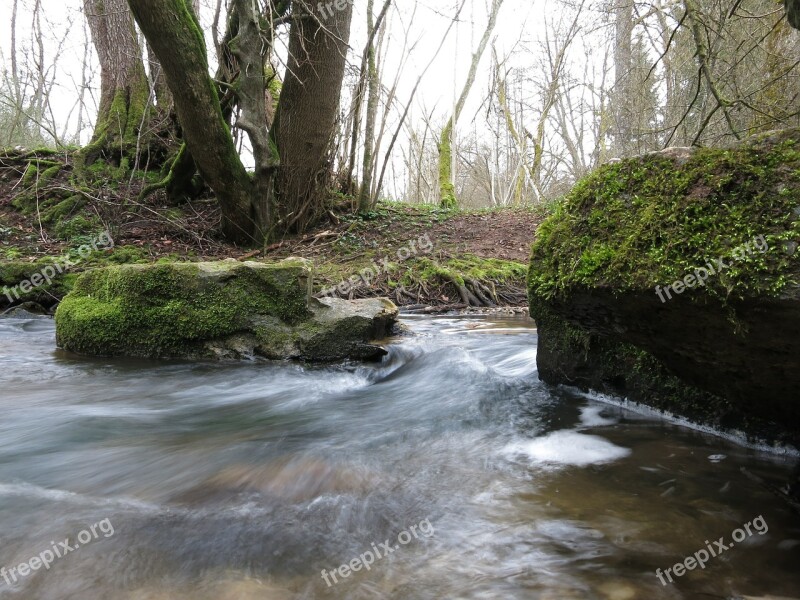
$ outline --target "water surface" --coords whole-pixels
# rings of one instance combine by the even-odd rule
[[[742,468],[768,481],[783,482],[795,466],[794,459],[748,449],[716,437],[597,402],[571,390],[549,388],[538,381],[535,367],[536,335],[530,324],[519,319],[407,317],[414,335],[395,339],[383,364],[318,366],[277,363],[181,363],[79,358],[55,350],[52,320],[0,318],[0,566],[14,567],[107,519],[105,528],[80,547],[9,585],[0,577],[0,599],[173,600],[326,599],[639,599],[800,597],[800,522],[773,493],[748,478]],[[755,532],[705,565],[663,585],[655,575],[716,540],[760,516],[769,528],[764,535]],[[322,576],[387,543],[393,553],[328,585]]]

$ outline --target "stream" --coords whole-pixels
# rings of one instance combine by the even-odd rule
[[[404,317],[413,334],[392,339],[383,363],[312,366],[289,363],[201,363],[81,358],[56,350],[52,319],[0,318],[0,600],[280,600],[299,599],[494,600],[800,598],[800,519],[778,497],[746,474],[777,482],[786,481],[797,467],[797,458],[769,453],[564,388],[550,388],[537,380],[536,333],[529,320],[498,317]],[[673,568],[702,550],[709,556],[702,568]]]

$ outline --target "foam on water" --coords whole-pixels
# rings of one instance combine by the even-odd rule
[[[606,407],[594,405],[589,405],[582,408],[580,417],[581,423],[584,427],[596,427],[612,425],[618,423],[618,419],[606,417],[601,414]]]
[[[51,501],[61,504],[71,504],[87,506],[128,508],[153,512],[164,510],[160,506],[132,498],[119,497],[115,498],[101,498],[59,489],[51,489],[24,482],[18,483],[0,483],[0,497],[7,496],[17,496]]]
[[[522,456],[531,462],[547,466],[586,466],[611,462],[627,457],[631,454],[631,450],[618,446],[599,436],[589,435],[569,430],[560,430],[532,440],[512,443],[505,447],[504,453],[516,457]]]
[[[753,441],[743,432],[736,430],[720,430],[706,425],[702,425],[677,416],[668,411],[664,411],[633,402],[629,400],[611,396],[593,391],[587,392],[567,386],[562,387],[593,401],[625,409],[631,413],[647,418],[663,420],[682,427],[718,437],[743,447],[767,453],[796,458],[800,456],[800,449],[793,446],[757,440]]]

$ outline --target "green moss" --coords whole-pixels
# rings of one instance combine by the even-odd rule
[[[763,234],[769,248],[765,253],[754,252],[719,275],[708,279],[705,292],[723,299],[761,294],[776,295],[800,279],[800,255],[786,252],[786,243],[800,240],[800,223],[796,211],[800,204],[800,134],[795,129],[778,135],[773,134],[732,149],[699,149],[682,166],[660,153],[601,167],[578,184],[539,229],[533,248],[529,283],[530,295],[547,299],[566,296],[572,289],[610,287],[617,291],[650,289],[671,284],[717,258],[730,258],[733,250]]]
[[[23,254],[21,250],[12,246],[7,248],[0,248],[0,257],[4,260],[9,261],[21,258]]]
[[[480,282],[511,283],[523,284],[527,273],[527,266],[521,263],[499,259],[489,259],[466,254],[440,261],[424,257],[413,259],[397,265],[395,272],[404,285],[419,281],[440,283],[444,281],[451,281],[463,286],[465,280],[473,279]]]
[[[0,261],[0,307],[26,302],[35,302],[48,308],[53,305],[70,290],[75,280],[75,275],[67,272],[65,267],[55,268],[59,264],[63,265],[63,257],[44,257],[33,262],[12,260],[6,261]],[[19,285],[40,276],[44,271],[50,278],[42,280],[40,285],[29,287],[25,292]]]
[[[62,347],[81,353],[97,355],[160,356],[180,356],[190,354],[193,347],[200,355],[202,342],[235,334],[246,329],[253,314],[273,315],[289,325],[308,317],[308,290],[302,282],[308,278],[305,263],[284,263],[254,268],[242,263],[224,262],[220,263],[176,263],[160,265],[126,265],[88,271],[80,277],[73,290],[62,302],[56,314],[57,336]]]
[[[75,194],[64,199],[56,198],[46,209],[41,212],[41,219],[44,224],[58,224],[76,214],[79,210],[85,206],[87,200],[81,195]]]
[[[58,221],[54,229],[55,236],[60,239],[68,241],[74,241],[82,243],[90,242],[97,232],[102,230],[102,224],[96,216],[80,214],[70,219]]]
[[[36,165],[32,162],[30,162],[27,167],[23,175],[22,182],[25,185],[29,185],[34,183],[37,179],[39,172],[39,170]]]
[[[451,140],[453,125],[452,119],[450,119],[442,132],[439,144],[439,176],[440,198],[440,207],[447,209],[451,209],[456,208],[458,204],[456,194],[455,187],[453,183],[452,164],[452,155]]]
[[[107,259],[107,263],[120,265],[145,262],[149,262],[149,254],[144,248],[136,246],[116,246]]]

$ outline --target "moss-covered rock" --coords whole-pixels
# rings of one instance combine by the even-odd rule
[[[544,380],[614,393],[700,421],[799,443],[800,434],[800,294],[800,130],[769,133],[723,149],[674,149],[603,166],[577,185],[540,229],[533,250],[528,282],[531,313],[539,325],[539,373]]]
[[[64,267],[56,268],[59,259],[55,257],[45,257],[35,261],[0,261],[0,312],[12,306],[28,302],[37,304],[45,308],[53,307],[61,297],[65,295],[74,283],[76,275],[67,271]]]
[[[72,291],[61,303],[56,313],[57,342],[61,348],[83,354],[159,358],[238,358],[260,356],[276,359],[297,358],[313,361],[337,360],[343,358],[372,358],[386,353],[370,341],[387,335],[397,315],[397,309],[389,301],[374,301],[370,304],[329,301],[325,304],[311,298],[312,273],[309,261],[290,259],[276,264],[234,261],[113,266],[89,271],[80,276]]]

